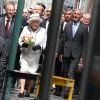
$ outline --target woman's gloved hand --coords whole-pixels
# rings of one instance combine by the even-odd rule
[[[34,51],[37,50],[41,50],[41,46],[39,45],[37,45],[32,48]]]
[[[28,48],[28,44],[27,43],[23,43],[22,45],[22,49],[24,46],[24,48]]]

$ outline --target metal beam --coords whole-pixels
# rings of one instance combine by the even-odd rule
[[[99,12],[100,6],[100,0],[95,0],[93,10],[92,16],[92,20],[89,34],[88,44],[87,48],[88,47],[86,55],[86,60],[83,73],[81,88],[80,99],[78,100],[99,100],[100,98],[100,93],[99,95],[98,91],[93,91],[96,90],[100,90],[100,85],[99,83],[99,87],[98,87],[91,82],[91,80],[95,82],[98,80],[96,78],[95,80],[91,72],[94,71],[95,68],[96,70],[95,66],[92,65],[95,65],[94,62],[94,57],[95,55],[100,58],[99,55],[100,57],[100,47],[98,43],[100,43],[100,27],[99,29],[100,23],[100,10]],[[97,62],[96,64],[96,67],[100,68],[100,66]],[[96,75],[98,73],[95,73],[95,77]],[[100,73],[99,69],[98,72]],[[94,42],[97,41],[96,43]]]
[[[50,91],[51,85],[51,81],[54,70],[55,55],[56,53],[57,42],[59,30],[60,20],[61,17],[63,4],[64,0],[53,0],[52,9],[51,15],[50,22],[48,30],[48,34],[47,32],[48,36],[47,43],[46,53],[43,64],[43,70],[40,83],[40,88],[38,100],[49,100]]]

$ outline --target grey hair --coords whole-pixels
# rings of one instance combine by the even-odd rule
[[[15,3],[12,1],[5,1],[4,4],[4,9],[6,9],[7,5],[11,5],[15,6]]]

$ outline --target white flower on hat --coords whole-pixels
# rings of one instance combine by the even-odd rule
[[[29,23],[34,20],[39,20],[41,24],[42,20],[43,21],[38,13],[34,13],[36,14],[31,14],[28,19],[27,22],[28,23]]]

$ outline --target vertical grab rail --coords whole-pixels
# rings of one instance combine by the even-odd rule
[[[50,89],[51,85],[51,81],[54,69],[55,56],[56,52],[57,42],[59,30],[60,23],[61,13],[62,15],[63,4],[64,0],[53,0],[52,6],[52,10],[51,15],[50,22],[47,34],[48,34],[47,38],[47,42],[46,53],[43,64],[43,70],[40,82],[40,88],[39,93],[38,100],[49,100]]]
[[[95,0],[94,3],[93,9],[92,13],[93,11],[92,15],[92,19],[89,35],[88,44],[87,48],[88,47],[86,54],[86,59],[83,73],[81,88],[80,98],[79,100],[92,100],[90,99],[88,98],[92,97],[90,98],[95,97],[95,99],[91,99],[93,100],[97,100],[95,95],[93,94],[94,92],[90,90],[91,86],[89,86],[93,83],[90,82],[90,78],[94,78],[91,76],[91,72],[93,65],[93,61],[94,63],[93,59],[94,53],[94,49],[95,49],[96,52],[97,52],[96,48],[95,48],[94,47],[95,39],[97,40],[97,39],[99,40],[100,39],[100,35],[98,35],[100,31],[98,27],[100,24],[100,18],[99,20],[100,15],[99,11],[100,5],[100,0]],[[100,95],[98,99],[98,100],[100,99]],[[100,54],[100,52],[98,56],[97,54],[98,57]],[[99,65],[98,67],[100,67]]]

